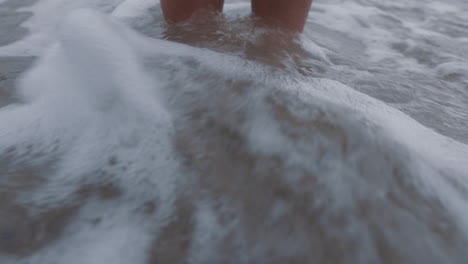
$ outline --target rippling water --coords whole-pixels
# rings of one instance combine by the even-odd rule
[[[250,16],[249,1],[227,1],[224,16],[198,14],[188,23],[165,26],[156,0],[0,0],[0,263],[94,264],[109,263],[203,263],[465,263],[468,258],[468,109],[468,2],[461,0],[411,0],[399,1],[341,0],[315,1],[304,34],[299,36],[269,28]]]

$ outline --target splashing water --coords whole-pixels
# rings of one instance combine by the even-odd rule
[[[249,15],[249,1],[227,1],[225,16],[198,14],[189,22],[167,27],[162,20],[157,1],[88,1],[46,0],[21,2],[21,8],[12,1],[0,2],[0,10],[16,14],[27,11],[32,13],[22,24],[30,33],[0,47],[0,53],[11,68],[20,56],[40,56],[27,71],[20,65],[22,75],[0,109],[0,263],[365,263],[466,263],[468,240],[468,162],[467,132],[468,92],[467,62],[464,58],[468,6],[461,1],[401,1],[377,4],[367,0],[315,2],[304,36],[294,37],[275,29],[267,29]]]

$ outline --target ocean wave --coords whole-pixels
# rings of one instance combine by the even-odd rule
[[[0,201],[0,259],[2,263],[234,263],[463,263],[467,258],[467,216],[465,212],[468,187],[467,146],[422,125],[401,111],[335,80],[309,74],[334,63],[333,52],[321,43],[299,41],[271,43],[271,32],[261,30],[234,38],[237,28],[229,27],[222,34],[230,49],[221,52],[214,43],[203,48],[142,36],[116,18],[83,8],[68,14],[57,29],[53,46],[20,78],[16,91],[20,102],[0,108],[0,160],[2,168]],[[132,12],[116,11],[130,23],[149,7],[141,0],[142,8],[135,8]],[[458,69],[456,65],[440,66],[437,70],[441,75]],[[167,33],[169,37],[191,29],[188,24]],[[270,56],[257,52],[269,47]]]

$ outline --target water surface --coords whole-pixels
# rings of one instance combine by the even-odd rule
[[[0,263],[269,263],[464,263],[468,257],[468,177],[468,59],[468,4],[460,0],[412,0],[381,3],[365,0],[315,1],[304,33],[298,36],[265,26],[250,15],[249,1],[226,1],[224,16],[199,13],[188,22],[170,26],[163,21],[157,0],[45,0],[31,1],[0,0]]]

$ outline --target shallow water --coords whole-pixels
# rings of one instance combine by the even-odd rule
[[[224,16],[197,14],[190,22],[168,27],[163,21],[157,0],[40,0],[36,1],[0,0],[0,263],[337,263],[466,263],[468,240],[468,70],[468,4],[463,1],[394,1],[384,4],[366,0],[314,2],[304,35],[298,36],[267,27],[249,15],[249,1],[227,1]]]

